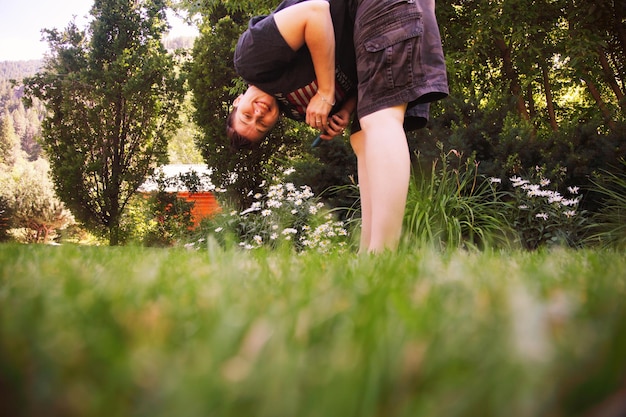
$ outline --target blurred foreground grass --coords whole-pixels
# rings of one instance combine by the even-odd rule
[[[353,256],[207,250],[195,252],[172,249],[0,245],[0,409],[0,414],[14,416],[261,416],[266,417],[427,416],[599,416],[598,408],[624,401],[619,392],[626,387],[626,256],[618,252],[557,250],[538,252],[479,253],[455,252],[443,255],[425,250],[370,258]]]

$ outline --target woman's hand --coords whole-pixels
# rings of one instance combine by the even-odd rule
[[[326,96],[319,93],[314,95],[307,107],[306,112],[306,123],[310,126],[316,129],[325,130],[329,124],[330,120],[328,116],[334,104],[335,103]],[[334,100],[334,94],[332,99]]]

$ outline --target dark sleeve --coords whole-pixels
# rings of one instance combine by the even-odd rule
[[[235,70],[245,81],[251,84],[265,84],[279,80],[295,58],[296,52],[291,49],[278,30],[273,15],[255,17],[251,20],[247,29],[240,37],[237,44],[234,57]]]

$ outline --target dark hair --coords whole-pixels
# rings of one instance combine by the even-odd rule
[[[230,148],[234,151],[238,151],[244,149],[254,149],[258,148],[260,141],[253,141],[240,134],[234,129],[233,125],[233,121],[237,111],[237,107],[233,107],[233,109],[226,119],[226,134],[230,141]]]

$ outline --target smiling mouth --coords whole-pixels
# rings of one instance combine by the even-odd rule
[[[266,103],[261,101],[256,101],[257,106],[261,107],[261,108],[267,112],[269,112],[271,111],[271,107]]]

